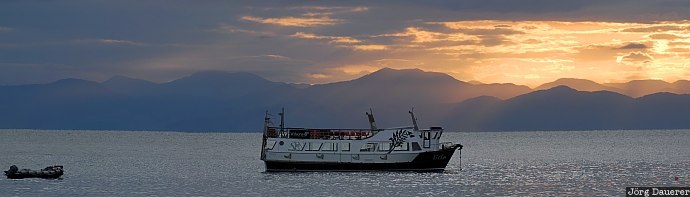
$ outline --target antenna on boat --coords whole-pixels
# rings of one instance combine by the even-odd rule
[[[263,160],[264,160],[266,156],[265,149],[267,141],[266,141],[267,139],[268,129],[270,121],[270,118],[268,110],[266,110],[265,114],[265,118],[263,134],[262,138],[261,157],[259,157]]]
[[[284,113],[284,108],[282,108],[280,113],[279,114],[281,119],[280,126],[280,131],[283,132],[285,127],[284,121],[285,111]]]
[[[370,112],[366,112],[366,114],[368,117],[368,118],[370,125],[372,131],[377,130],[377,128],[374,117],[373,112],[373,111],[370,107]]]
[[[408,111],[408,113],[410,113],[414,128],[414,130],[419,130],[416,117],[415,118],[414,111],[414,106],[411,111]]]
[[[268,110],[265,111],[265,117],[264,128],[263,128],[264,130],[264,134],[265,136],[268,129],[270,121],[270,115]]]

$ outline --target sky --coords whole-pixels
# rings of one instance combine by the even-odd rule
[[[443,72],[463,81],[478,81],[486,83],[511,83],[534,86],[561,78],[583,78],[602,83],[627,81],[639,79],[658,79],[670,82],[690,78],[690,0],[545,0],[363,1],[312,1],[130,0],[6,0],[0,2],[0,85],[46,83],[65,78],[77,78],[99,81],[120,75],[160,82],[170,81],[198,71],[211,70],[251,72],[273,81],[315,84],[354,79],[382,68],[417,68],[427,71]]]

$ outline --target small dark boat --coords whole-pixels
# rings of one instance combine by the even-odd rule
[[[40,170],[36,170],[24,169],[19,170],[16,165],[12,165],[8,171],[4,171],[7,178],[12,179],[35,178],[40,178],[53,179],[58,178],[64,174],[63,166],[57,165],[53,166],[49,166],[45,168]]]

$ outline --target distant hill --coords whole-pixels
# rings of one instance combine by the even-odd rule
[[[452,112],[448,114],[443,124],[460,130],[491,131],[544,130],[589,130],[612,129],[673,129],[690,128],[690,95],[680,95],[668,93],[659,93],[637,98],[632,98],[628,96],[616,93],[604,91],[592,92],[579,91],[565,86],[560,86],[550,89],[537,91],[506,100],[482,97],[465,101],[455,106]]]
[[[593,81],[584,79],[568,78],[562,78],[552,82],[546,83],[534,89],[537,90],[544,90],[553,88],[559,86],[566,86],[577,90],[584,91],[607,91],[618,92],[623,91],[616,88],[603,85],[597,83]]]
[[[186,77],[162,84],[151,93],[158,95],[190,97],[200,97],[218,99],[223,99],[236,98],[253,94],[279,87],[291,87],[284,83],[275,82],[269,81],[254,74],[242,72],[232,73],[217,71],[206,71],[202,72],[198,72]]]
[[[166,83],[158,83],[121,76],[116,76],[100,83],[78,79],[63,79],[52,83],[12,86],[0,86],[0,128],[71,129],[211,131],[257,131],[261,129],[265,109],[274,112],[286,107],[287,126],[323,127],[367,127],[367,119],[363,112],[373,109],[380,127],[404,126],[410,124],[408,110],[414,107],[422,126],[445,126],[451,130],[475,130],[479,131],[510,130],[640,129],[649,128],[690,128],[685,119],[689,113],[690,96],[667,93],[655,93],[655,83],[671,92],[689,91],[690,81],[670,83],[638,81],[622,84],[600,84],[580,79],[563,79],[540,86],[534,93],[529,87],[512,84],[496,84],[470,83],[458,80],[446,74],[415,69],[395,69],[385,68],[359,78],[335,83],[311,85],[273,82],[250,73],[236,72],[204,71]],[[647,95],[636,98],[613,92]],[[629,92],[636,87],[644,87],[642,93]]]
[[[74,79],[63,80],[48,84],[0,87],[1,113],[0,128],[108,129],[140,130],[233,131],[260,130],[263,112],[268,109],[276,111],[282,107],[288,108],[288,124],[325,127],[367,127],[366,118],[363,112],[373,107],[381,126],[397,126],[409,124],[408,110],[415,106],[421,119],[431,124],[438,123],[449,105],[474,97],[485,95],[503,98],[508,98],[532,91],[528,87],[509,84],[483,84],[475,85],[457,80],[445,74],[414,69],[398,70],[386,68],[354,80],[309,86],[272,82],[250,73],[233,73],[214,71],[199,72],[177,80],[162,84],[121,76],[116,76],[101,83]]]
[[[149,81],[122,76],[118,75],[111,78],[101,83],[103,85],[113,91],[118,93],[127,94],[146,94],[147,91],[152,91],[158,84]]]
[[[679,92],[676,93],[683,94],[690,94],[690,81],[686,80],[678,80],[672,84],[674,88]]]
[[[470,98],[485,95],[503,98],[508,98],[532,91],[528,87],[509,84],[487,84],[475,85],[458,80],[444,73],[432,72],[427,72],[417,69],[395,69],[385,68],[354,80],[325,84],[314,85],[298,91],[292,96],[286,97],[283,101],[273,105],[273,109],[282,106],[291,106],[292,124],[319,127],[351,127],[355,125],[366,128],[367,124],[364,114],[369,108],[373,108],[375,113],[379,118],[380,126],[399,126],[409,124],[409,116],[406,112],[413,107],[417,107],[420,117],[426,118],[431,123],[437,123],[450,104],[460,102]],[[312,113],[320,110],[321,113]]]
[[[610,83],[600,84],[590,80],[571,78],[563,78],[539,86],[534,90],[544,90],[559,86],[567,86],[580,91],[608,91],[615,92],[637,98],[647,95],[664,92],[679,94],[690,94],[690,81],[684,80],[680,80],[673,83],[669,83],[661,80],[635,80],[623,83]]]
[[[684,91],[676,89],[672,84],[661,80],[634,80],[629,82],[623,83],[608,83],[603,85],[617,88],[622,90],[621,94],[625,94],[634,97],[639,97],[647,95],[661,92],[678,93],[685,93]]]

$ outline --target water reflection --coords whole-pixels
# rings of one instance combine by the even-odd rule
[[[544,132],[462,133],[447,133],[446,140],[463,142],[462,162],[455,157],[444,172],[317,172],[295,173],[266,173],[258,155],[260,134],[204,134],[153,132],[23,131],[0,131],[0,148],[7,153],[0,155],[0,167],[14,164],[29,165],[64,164],[66,172],[62,180],[25,179],[21,180],[0,179],[0,190],[11,196],[147,196],[151,195],[172,196],[184,195],[223,196],[399,196],[475,196],[479,195],[502,196],[526,195],[531,196],[550,196],[573,195],[577,196],[622,195],[626,186],[690,186],[690,145],[690,131],[612,131]]]

